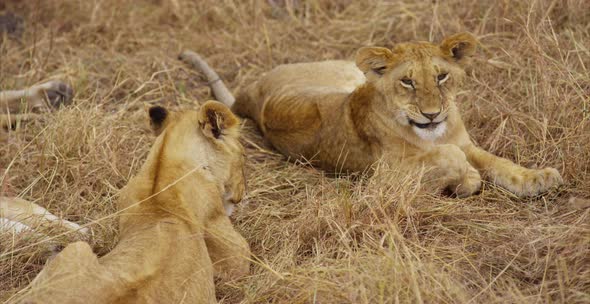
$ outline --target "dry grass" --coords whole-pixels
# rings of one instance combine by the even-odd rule
[[[24,16],[26,29],[21,40],[5,39],[0,46],[0,82],[2,89],[18,87],[57,77],[71,82],[77,91],[73,105],[10,134],[0,146],[0,166],[8,170],[0,179],[8,190],[33,200],[72,221],[91,224],[94,234],[90,244],[100,256],[116,244],[116,223],[111,217],[118,191],[141,164],[152,141],[144,121],[144,104],[159,103],[184,107],[210,98],[209,90],[198,74],[175,60],[184,47],[203,53],[234,91],[256,78],[260,73],[282,63],[351,57],[358,47],[371,44],[388,46],[411,39],[439,41],[445,35],[466,30],[479,36],[483,44],[459,105],[475,140],[490,151],[526,166],[554,166],[562,172],[567,185],[546,195],[528,199],[518,199],[496,187],[486,184],[481,194],[463,200],[427,194],[412,177],[397,176],[385,167],[374,176],[332,178],[308,166],[289,163],[265,144],[250,122],[244,126],[248,156],[249,202],[238,209],[234,220],[238,230],[250,241],[255,260],[250,277],[217,287],[222,303],[408,303],[590,303],[590,70],[590,5],[587,0],[551,1],[385,1],[315,0],[287,1],[286,9],[260,0],[60,1],[38,1],[10,1],[0,6]],[[31,240],[4,235],[0,237],[0,300],[8,300],[24,287],[43,266],[42,244],[30,247]]]

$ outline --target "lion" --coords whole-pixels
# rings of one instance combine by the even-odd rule
[[[83,236],[89,233],[88,229],[77,224],[60,218],[37,204],[17,197],[8,197],[0,196],[0,233],[4,233],[8,231],[19,233],[29,231],[34,231],[36,227],[42,226],[47,227],[60,226],[72,231],[81,233]]]
[[[439,45],[428,42],[416,42],[400,43],[391,49],[380,47],[364,47],[358,50],[354,62],[338,60],[280,65],[255,81],[238,94],[231,108],[237,114],[254,120],[266,139],[279,151],[291,159],[304,159],[319,167],[336,173],[364,171],[380,160],[400,170],[410,171],[425,167],[433,170],[427,175],[438,188],[448,188],[460,197],[471,196],[480,190],[483,178],[502,187],[519,196],[534,196],[562,183],[561,174],[554,168],[528,169],[490,153],[477,146],[468,135],[455,101],[478,42],[470,33],[459,33],[445,38]],[[179,56],[205,72],[216,96],[229,95],[219,83],[219,78],[196,53],[188,51]],[[225,103],[233,103],[231,99],[219,99]]]
[[[14,90],[0,91],[0,133],[4,129],[13,129],[18,122],[31,120],[41,114],[71,103],[74,93],[72,87],[63,81],[56,80],[52,80],[20,90]]]
[[[19,90],[0,91],[0,135],[7,129],[14,129],[18,123],[33,119],[42,114],[64,105],[70,104],[73,97],[73,89],[67,83],[57,80],[53,80]],[[77,224],[59,218],[44,208],[34,203],[20,198],[3,196],[3,186],[0,190],[0,233],[9,231],[17,233],[28,231],[34,231],[37,226],[60,226],[70,230],[79,232],[84,235],[88,233],[87,229],[81,227]],[[5,181],[6,173],[0,168],[0,185]]]
[[[172,112],[163,107],[155,106],[149,109],[151,127],[158,136],[138,174],[122,189],[118,200],[119,216],[119,242],[106,256],[98,258],[86,242],[72,243],[47,264],[33,281],[22,302],[31,303],[215,303],[214,274],[222,278],[236,278],[249,273],[249,244],[233,227],[223,205],[237,205],[245,194],[244,161],[243,148],[239,142],[239,119],[224,105],[215,101],[208,101],[197,111]]]

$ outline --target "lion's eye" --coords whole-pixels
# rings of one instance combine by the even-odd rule
[[[443,83],[448,79],[449,75],[448,73],[442,73],[437,76],[437,80],[439,85]]]
[[[383,67],[378,67],[373,69],[373,73],[374,72],[379,75],[383,75],[387,67],[385,66],[381,66]]]
[[[409,88],[414,88],[414,83],[412,79],[405,77],[407,78],[403,78],[399,81],[401,81],[402,86]]]
[[[411,79],[407,77],[403,77],[405,78],[400,79],[401,85],[409,89],[413,89],[414,87],[414,81]]]

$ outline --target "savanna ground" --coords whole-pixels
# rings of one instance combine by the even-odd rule
[[[472,137],[485,149],[529,167],[556,166],[566,181],[564,186],[538,197],[521,199],[487,183],[479,195],[460,199],[428,193],[421,188],[417,176],[399,176],[394,169],[378,168],[375,176],[333,177],[305,165],[289,163],[264,142],[251,122],[245,121],[243,142],[247,149],[248,202],[239,207],[232,220],[251,245],[254,261],[249,278],[218,285],[218,298],[225,303],[590,303],[590,2],[585,0],[553,1],[385,1],[315,0],[287,1],[193,1],[42,0],[0,2],[0,9],[24,17],[24,30],[20,38],[5,35],[0,44],[0,88],[13,89],[56,78],[68,81],[77,91],[72,105],[8,134],[0,144],[0,160],[2,192],[30,199],[73,222],[90,225],[94,233],[90,242],[96,253],[103,256],[117,241],[115,201],[119,190],[140,167],[153,140],[147,127],[145,109],[149,103],[189,108],[212,97],[201,75],[175,59],[184,48],[201,52],[234,92],[277,64],[328,59],[352,59],[357,48],[367,45],[390,46],[405,40],[439,40],[447,34],[468,30],[479,37],[482,44],[459,102]],[[0,240],[0,300],[18,300],[18,294],[44,265],[43,244],[31,246],[33,240],[1,235]],[[68,237],[57,239],[58,244],[67,245]]]

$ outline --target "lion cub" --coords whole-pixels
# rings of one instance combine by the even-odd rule
[[[115,249],[98,259],[86,242],[72,243],[47,264],[31,285],[31,290],[24,296],[27,303],[215,303],[214,270],[223,276],[232,277],[243,275],[249,271],[249,246],[243,237],[233,229],[223,204],[235,204],[241,200],[245,190],[243,149],[239,141],[239,121],[226,106],[210,100],[197,111],[174,113],[160,107],[152,107],[149,111],[152,127],[158,136],[139,172],[121,192],[118,206],[120,215],[120,239]]]
[[[402,170],[416,170],[425,165],[433,170],[430,174],[438,187],[448,187],[459,196],[469,196],[479,190],[481,183],[480,175],[520,196],[536,195],[563,182],[559,172],[552,168],[536,170],[521,167],[508,160],[492,155],[473,144],[467,132],[455,103],[456,96],[465,77],[464,67],[468,65],[477,45],[476,39],[469,33],[460,33],[446,38],[438,45],[427,42],[400,43],[391,49],[379,47],[363,47],[357,53],[355,62],[331,61],[281,65],[262,76],[238,95],[232,109],[236,114],[254,119],[266,138],[282,153],[293,159],[303,158],[329,171],[363,171],[380,159]],[[207,70],[208,66],[193,52],[184,52],[181,58],[194,64],[197,68],[205,70],[216,96],[227,95],[215,79],[217,75]]]

